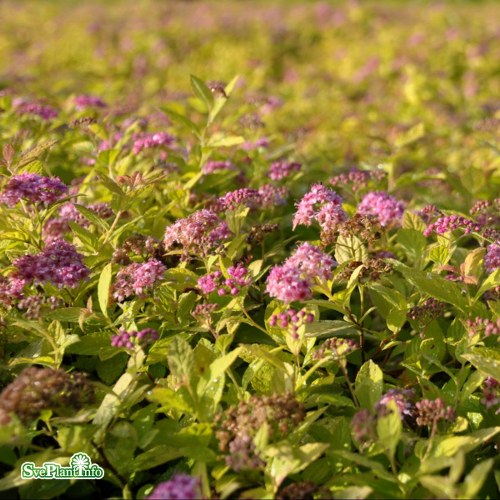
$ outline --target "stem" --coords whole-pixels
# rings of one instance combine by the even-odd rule
[[[268,334],[267,330],[256,323],[250,316],[242,304],[241,308],[244,314],[252,326],[253,326],[263,332],[267,335]]]
[[[359,402],[355,394],[354,389],[351,382],[350,381],[347,371],[342,361],[341,362],[340,360],[339,365],[344,376],[348,387],[354,402],[355,402],[356,406],[359,407]]]
[[[123,213],[120,209],[117,213],[113,222],[106,234],[104,239],[103,244],[104,245],[106,244],[117,225],[118,221]]]

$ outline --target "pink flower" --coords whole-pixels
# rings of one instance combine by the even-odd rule
[[[174,138],[170,135],[164,132],[156,132],[154,133],[142,133],[135,136],[133,146],[133,153],[138,154],[145,149],[149,149],[158,147],[163,146],[170,146],[174,142]]]
[[[306,279],[312,280],[318,278],[325,280],[331,279],[332,275],[332,268],[337,265],[334,259],[320,250],[317,246],[314,246],[306,242],[300,245],[295,251],[292,256],[285,261],[284,265],[288,267],[293,267],[299,270]]]
[[[500,267],[500,242],[495,242],[488,246],[486,254],[484,258],[484,263],[485,267],[488,272],[493,272]]]
[[[122,269],[117,273],[116,280],[113,289],[113,297],[120,302],[133,295],[143,297],[146,291],[152,288],[156,283],[162,279],[166,268],[161,262],[155,259],[152,259],[145,263],[133,263]]]
[[[358,213],[365,215],[372,215],[378,218],[379,221],[382,226],[388,226],[399,223],[404,213],[404,206],[402,202],[384,192],[371,192],[365,195],[358,207]]]
[[[0,196],[0,201],[11,207],[15,206],[21,199],[27,200],[31,203],[39,203],[45,205],[51,204],[62,198],[68,191],[68,187],[57,177],[47,177],[29,173],[23,173],[21,174],[12,176],[9,180]]]
[[[87,108],[102,108],[106,107],[106,103],[100,98],[96,96],[86,95],[79,95],[74,98],[75,109],[79,110],[83,110]]]
[[[268,176],[273,180],[279,180],[289,176],[292,172],[296,171],[300,171],[302,164],[295,162],[289,162],[280,160],[275,162],[270,165]]]

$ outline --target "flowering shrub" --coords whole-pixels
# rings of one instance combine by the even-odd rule
[[[382,2],[240,2],[24,2],[0,1],[0,358],[0,490],[2,498],[278,498],[498,498],[500,429],[500,222],[498,121],[498,5],[461,2],[394,5]],[[74,453],[84,453],[106,471],[103,479],[90,481],[24,480],[19,476],[23,462],[68,464]]]

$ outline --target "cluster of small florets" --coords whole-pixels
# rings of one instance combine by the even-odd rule
[[[259,200],[259,204],[264,208],[273,207],[282,205],[286,204],[287,200],[289,196],[289,190],[284,186],[277,186],[270,184],[266,184],[258,187]]]
[[[500,317],[495,321],[490,320],[486,318],[476,317],[475,319],[466,321],[466,326],[469,333],[470,337],[472,337],[478,334],[482,337],[496,336],[500,335]]]
[[[170,226],[166,228],[164,239],[164,244],[165,250],[169,250],[173,245],[178,244],[182,246],[186,254],[205,255],[219,248],[223,242],[229,238],[231,234],[226,222],[220,219],[217,214],[209,210],[202,209],[183,219],[180,219]]]
[[[500,242],[495,242],[488,246],[486,254],[484,258],[484,265],[487,271],[491,273],[495,271],[496,269],[500,268]]]
[[[245,151],[252,151],[256,149],[263,148],[268,148],[270,144],[270,143],[269,139],[265,137],[262,137],[254,141],[247,141],[241,145],[241,149]]]
[[[370,192],[364,196],[356,211],[363,215],[371,215],[377,217],[382,227],[387,227],[399,224],[404,212],[404,204],[400,201],[384,192]]]
[[[266,223],[264,224],[259,224],[251,227],[248,234],[247,238],[247,242],[251,244],[254,243],[261,243],[264,239],[266,235],[273,233],[279,229],[279,225],[274,223]]]
[[[287,177],[293,173],[300,170],[302,166],[300,163],[295,162],[291,162],[280,160],[272,163],[269,169],[268,176],[273,180],[280,180]]]
[[[83,110],[89,108],[102,108],[106,107],[106,103],[100,98],[96,96],[88,95],[79,95],[75,97],[73,102],[77,110]]]
[[[455,411],[451,406],[447,406],[442,399],[438,398],[434,400],[424,399],[415,404],[415,413],[417,426],[433,426],[443,419],[451,422],[455,419]]]
[[[63,301],[55,296],[47,297],[41,294],[37,294],[22,298],[17,305],[20,310],[23,310],[27,318],[33,320],[41,318],[43,311],[47,308],[51,310],[55,310],[63,305]]]
[[[219,296],[223,296],[229,294],[233,296],[239,294],[242,288],[248,286],[251,282],[248,269],[239,263],[238,265],[229,267],[227,271],[229,277],[225,279],[221,271],[216,271],[201,277],[198,280],[198,285],[204,294],[208,294],[217,291]]]
[[[205,163],[202,168],[202,172],[205,176],[221,170],[228,171],[236,171],[237,169],[233,163],[227,160],[212,160]]]
[[[377,421],[378,417],[376,413],[372,413],[371,410],[364,408],[355,413],[351,421],[352,434],[355,440],[359,443],[366,445],[376,440],[377,436]]]
[[[381,226],[378,218],[372,215],[364,215],[357,213],[337,227],[338,233],[345,236],[355,236],[360,239],[369,243],[372,242],[380,236],[381,230]]]
[[[0,196],[0,201],[13,208],[19,201],[24,200],[34,204],[39,203],[46,206],[55,202],[62,198],[68,191],[68,187],[57,177],[47,177],[36,174],[26,173],[12,176],[9,180]]]
[[[477,223],[484,227],[484,226],[488,226],[495,227],[500,225],[500,198],[496,198],[496,199],[492,201],[482,200],[476,202],[470,210],[470,214],[474,216]]]
[[[310,191],[303,196],[296,206],[297,210],[294,216],[293,223],[293,230],[299,225],[311,226],[316,220],[323,231],[331,231],[341,223],[347,219],[347,215],[342,208],[342,199],[337,193],[321,184],[316,184],[311,187]]]
[[[138,344],[142,346],[153,343],[154,341],[158,340],[159,336],[158,331],[152,328],[148,328],[138,331],[130,331],[128,332],[123,328],[119,330],[118,334],[113,336],[111,340],[111,345],[115,347],[123,347],[127,348],[132,349]]]
[[[496,414],[500,414],[500,382],[492,377],[488,377],[484,380],[482,388],[483,396],[481,402],[488,410],[497,406]]]
[[[311,288],[315,279],[324,280],[332,279],[332,269],[336,264],[335,260],[321,251],[320,249],[308,243],[304,243],[280,266],[273,266],[267,280],[267,292],[271,297],[275,297],[287,303],[300,300],[306,300],[312,296],[312,292]]]
[[[46,246],[44,250],[40,253],[35,255],[26,255],[15,260],[13,264],[17,268],[13,276],[21,280],[26,284],[33,282],[44,283],[48,282],[54,284],[60,288],[65,287],[74,288],[90,274],[90,270],[83,264],[83,256],[77,252],[73,245],[63,240],[56,240]]]
[[[292,337],[297,339],[299,328],[306,324],[314,322],[314,315],[303,308],[298,311],[291,308],[286,311],[272,316],[269,319],[269,326],[278,326],[281,328],[290,328]]]
[[[192,315],[197,322],[202,326],[210,330],[212,326],[212,316],[215,312],[218,306],[217,304],[213,303],[201,303],[196,305],[192,313]]]
[[[354,168],[349,171],[350,172],[340,174],[335,176],[329,180],[329,183],[335,187],[344,188],[348,187],[353,192],[357,192],[366,188],[367,188],[370,182],[379,182],[385,178],[387,174],[381,170],[377,170],[365,171]]]
[[[174,138],[166,132],[162,132],[148,133],[145,132],[135,135],[132,150],[134,154],[138,154],[142,151],[146,149],[156,148],[163,146],[170,146],[174,142]]]
[[[431,224],[425,229],[423,234],[427,237],[434,233],[441,235],[457,229],[462,229],[467,235],[473,231],[478,231],[482,228],[479,224],[470,219],[456,215],[447,216],[441,217]]]
[[[22,371],[14,381],[5,388],[0,395],[0,424],[6,425],[10,420],[10,414],[16,414],[18,418],[24,422],[28,422],[37,418],[43,410],[50,409],[60,412],[65,412],[69,409],[79,409],[85,404],[92,402],[94,394],[85,374],[77,372],[67,373],[61,369],[31,367]]]
[[[90,223],[77,209],[73,203],[67,203],[62,206],[59,211],[59,216],[49,219],[43,228],[43,234],[45,242],[51,242],[62,237],[71,230],[69,222],[74,222],[83,227],[88,227]],[[113,212],[108,203],[95,203],[85,207],[99,217],[105,219],[113,216]]]
[[[433,204],[430,204],[426,205],[420,210],[416,212],[419,217],[427,224],[428,224],[432,221],[431,220],[438,216],[442,216],[442,212]]]
[[[291,394],[269,396],[252,396],[248,402],[242,402],[229,408],[224,412],[217,415],[215,420],[217,426],[216,437],[219,443],[220,450],[229,454],[226,461],[230,466],[235,465],[241,470],[259,467],[265,463],[256,455],[255,448],[250,442],[257,432],[263,425],[267,424],[269,440],[276,441],[282,438],[305,419],[305,409],[303,404],[298,402]],[[230,456],[232,448],[237,455],[233,458]],[[235,444],[231,447],[231,444],[236,440]]]
[[[355,350],[359,348],[359,346],[355,340],[351,339],[334,337],[326,340],[321,345],[315,352],[313,357],[316,359],[323,359],[328,358],[336,360],[342,359]]]
[[[112,261],[123,265],[127,265],[131,263],[129,253],[145,258],[151,258],[159,260],[161,259],[161,243],[151,237],[140,234],[135,234],[125,240],[123,244],[114,251]]]
[[[425,325],[429,323],[433,320],[443,315],[446,309],[446,304],[435,299],[431,297],[425,301],[422,305],[413,306],[408,313],[408,318],[414,321],[416,321],[420,324]]]
[[[233,210],[240,206],[245,206],[249,208],[257,208],[260,204],[261,198],[258,190],[249,188],[242,188],[227,193],[218,199],[216,203],[218,211]]]
[[[348,281],[354,272],[358,267],[362,266],[357,278],[360,282],[371,281],[377,281],[383,276],[391,272],[393,268],[391,264],[387,262],[385,262],[383,258],[373,257],[364,262],[358,261],[352,261],[347,264],[337,276],[338,279],[342,281]]]
[[[25,99],[16,99],[13,103],[16,110],[18,114],[25,115],[35,115],[47,121],[57,117],[59,113],[56,109],[50,106],[24,100]]]
[[[176,474],[168,481],[163,482],[157,485],[151,494],[147,498],[150,500],[195,500],[201,498],[201,482],[198,477],[194,477],[184,474]]]
[[[383,395],[379,401],[375,405],[375,410],[379,416],[387,414],[387,406],[390,401],[394,401],[397,407],[402,420],[406,417],[412,417],[414,410],[414,404],[411,402],[415,395],[414,391],[411,389],[390,389],[387,393]]]
[[[133,295],[144,297],[146,291],[152,289],[154,285],[162,279],[167,268],[161,262],[155,259],[152,259],[145,263],[133,263],[122,269],[117,273],[116,280],[113,287],[113,297],[120,302]]]
[[[321,500],[334,499],[326,487],[321,487],[310,481],[293,482],[279,490],[276,496],[276,500],[309,500],[314,499]]]
[[[16,276],[11,276],[7,278],[0,276],[0,303],[7,307],[11,305],[16,300],[22,298],[22,293],[26,282],[22,279],[14,277]]]

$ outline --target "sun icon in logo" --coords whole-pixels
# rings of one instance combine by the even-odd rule
[[[70,460],[70,465],[72,468],[77,470],[78,475],[83,475],[83,470],[89,468],[91,464],[91,458],[85,453],[81,452],[73,455]]]

